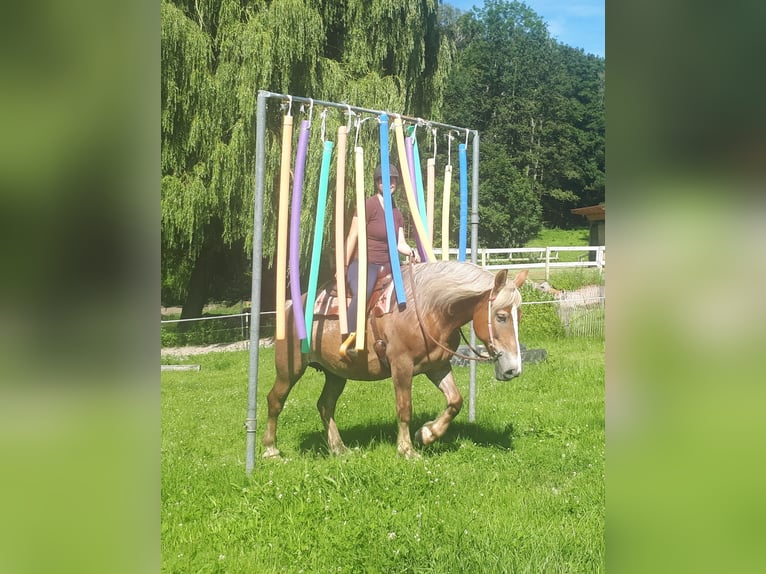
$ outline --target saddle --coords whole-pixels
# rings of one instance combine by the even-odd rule
[[[391,273],[381,273],[377,276],[375,285],[367,304],[367,316],[379,317],[389,313],[393,312],[396,303],[393,294],[393,283]],[[330,280],[322,286],[315,301],[314,316],[339,316],[339,303],[336,284],[334,280]],[[347,306],[351,299],[350,294],[347,298]]]

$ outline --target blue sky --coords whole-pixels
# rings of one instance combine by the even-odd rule
[[[605,0],[520,0],[533,10],[547,23],[550,34],[560,42],[578,48],[582,48],[585,52],[605,57]],[[474,6],[480,8],[483,4],[483,0],[443,0],[464,11],[468,11]]]

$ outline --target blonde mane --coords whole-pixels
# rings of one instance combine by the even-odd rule
[[[448,261],[438,261],[415,266],[415,287],[418,304],[425,313],[440,310],[449,312],[452,305],[470,298],[481,296],[493,288],[495,279],[494,274],[471,263]],[[513,283],[510,282],[496,294],[492,309],[498,309],[521,304],[521,296]],[[403,267],[404,281],[408,294],[411,294],[410,271]]]

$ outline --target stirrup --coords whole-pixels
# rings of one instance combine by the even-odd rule
[[[356,339],[356,333],[352,331],[347,337],[340,346],[339,350],[339,354],[342,359],[346,360],[350,360],[350,357],[348,355],[348,351],[349,347],[353,345]]]

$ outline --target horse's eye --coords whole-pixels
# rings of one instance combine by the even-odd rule
[[[496,319],[499,323],[503,323],[507,322],[508,318],[508,314],[504,312],[499,312],[497,313],[496,314]]]

